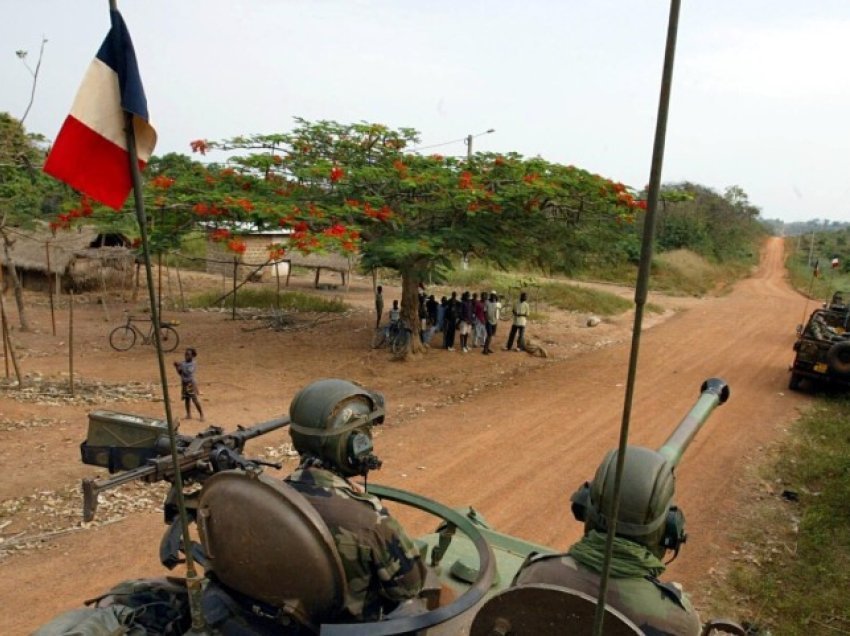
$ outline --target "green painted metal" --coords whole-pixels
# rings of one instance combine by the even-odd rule
[[[700,397],[694,406],[684,417],[658,451],[674,467],[678,465],[685,451],[716,406],[725,402],[729,396],[729,387],[722,379],[712,378],[703,384]]]

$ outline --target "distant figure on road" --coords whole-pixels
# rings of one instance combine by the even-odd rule
[[[376,329],[380,327],[381,320],[384,307],[383,290],[381,285],[378,285],[376,289],[375,298],[376,322]]]
[[[197,382],[195,375],[196,371],[196,364],[195,360],[197,353],[194,348],[187,348],[185,352],[183,362],[175,361],[174,365],[181,379],[181,397],[185,404],[186,418],[191,420],[191,403],[194,403],[199,415],[200,421],[204,421],[203,411],[198,396],[199,394]]]

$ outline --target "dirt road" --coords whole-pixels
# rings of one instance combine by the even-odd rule
[[[309,331],[280,334],[266,330],[250,331],[218,314],[189,314],[180,329],[184,343],[198,347],[202,398],[212,421],[230,426],[260,421],[284,412],[294,391],[316,377],[347,377],[386,392],[391,416],[375,442],[385,465],[374,481],[415,491],[455,506],[472,504],[499,530],[551,546],[567,547],[582,531],[569,513],[569,494],[594,472],[605,451],[617,444],[627,367],[629,326],[627,317],[606,322],[594,331],[582,327],[582,316],[562,317],[536,329],[555,357],[542,360],[514,353],[485,356],[434,350],[412,363],[391,362],[383,352],[368,351],[371,296],[366,283],[347,300],[361,308],[331,324]],[[781,436],[807,398],[786,391],[791,345],[805,302],[785,282],[781,239],[769,241],[757,272],[724,296],[694,302],[670,300],[668,306],[687,309],[644,331],[632,419],[632,443],[657,447],[696,399],[701,381],[715,375],[727,380],[733,396],[714,415],[690,448],[678,472],[678,502],[685,511],[690,539],[669,573],[701,600],[700,583],[710,570],[722,570],[732,544],[727,524],[744,514],[752,468],[761,460],[765,446]],[[151,507],[110,525],[80,529],[76,508],[65,524],[78,530],[45,538],[40,549],[21,549],[0,560],[0,634],[25,634],[58,612],[72,607],[124,578],[161,574],[156,552],[162,528],[160,513]],[[85,435],[85,414],[92,404],[35,405],[1,397],[5,418],[50,417],[52,426],[0,431],[0,459],[4,475],[0,488],[3,504],[42,491],[68,487],[94,470],[79,464],[77,445]],[[138,349],[119,355],[105,347],[102,309],[88,307],[77,373],[106,382],[157,381],[152,352]],[[64,338],[50,336],[49,316],[42,305],[34,309],[41,333],[16,335],[26,355],[22,364],[47,376],[63,371]],[[26,532],[38,510],[26,516],[5,515],[14,523],[0,528],[3,538]],[[108,405],[112,409],[159,415],[163,407],[153,401]],[[404,514],[403,519],[415,534],[432,528],[433,521]],[[278,432],[258,442],[256,449],[285,442],[287,434]],[[184,432],[199,430],[195,420],[182,424]]]

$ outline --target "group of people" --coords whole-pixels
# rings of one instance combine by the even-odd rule
[[[530,308],[525,291],[511,307],[504,307],[495,291],[478,293],[465,291],[459,297],[456,291],[451,292],[450,297],[444,296],[438,302],[433,294],[427,296],[424,287],[420,286],[418,298],[418,318],[420,322],[420,337],[424,343],[431,344],[438,333],[442,334],[442,348],[453,352],[457,342],[461,352],[468,353],[474,348],[481,348],[484,355],[494,354],[492,346],[502,312],[511,311],[512,324],[504,350],[520,351],[525,349],[525,330],[530,312]],[[380,328],[384,306],[383,289],[379,284],[375,294],[376,328]],[[394,300],[389,315],[390,325],[397,324],[401,315],[398,300]]]

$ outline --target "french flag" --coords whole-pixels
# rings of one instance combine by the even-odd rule
[[[147,104],[131,39],[122,17],[118,11],[111,11],[111,29],[90,66],[78,91],[70,113],[67,117],[45,162],[44,171],[92,198],[116,210],[122,208],[132,188],[130,161],[125,132],[125,112],[132,114],[139,166],[143,169],[153,152],[157,138],[156,131],[149,123]]]

